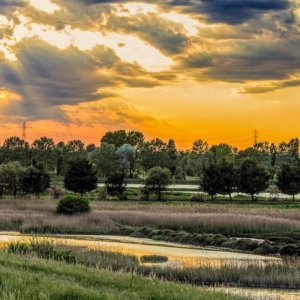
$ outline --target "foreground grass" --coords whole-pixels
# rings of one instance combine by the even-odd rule
[[[44,239],[33,239],[30,244],[22,243],[12,243],[8,245],[8,252],[11,253],[31,258],[40,258],[52,260],[68,262],[70,264],[77,264],[103,270],[120,271],[137,274],[149,277],[154,275],[158,278],[182,283],[193,284],[204,286],[229,286],[242,287],[265,288],[300,289],[300,260],[287,260],[282,263],[259,264],[256,262],[243,264],[237,261],[230,264],[226,263],[222,264],[180,268],[165,266],[161,268],[159,262],[169,261],[167,257],[158,256],[147,257],[152,259],[153,266],[144,265],[143,260],[131,255],[98,250],[84,250],[79,247],[71,247],[60,244],[56,245]]]
[[[81,300],[116,299],[171,299],[199,299],[207,300],[211,299],[218,300],[243,299],[242,298],[219,293],[212,292],[190,286],[186,286],[173,283],[160,281],[156,279],[143,278],[133,274],[127,274],[120,272],[115,273],[108,271],[98,270],[76,265],[70,265],[60,262],[55,262],[32,258],[17,257],[13,255],[0,252],[0,298],[4,300],[9,299],[36,300],[40,299],[59,300]]]

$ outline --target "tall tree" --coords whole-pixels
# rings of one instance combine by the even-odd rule
[[[47,170],[52,171],[56,168],[55,144],[53,139],[46,137],[41,137],[40,139],[36,139],[32,144],[31,149],[32,147],[32,156],[37,162],[41,163],[45,166]]]
[[[37,196],[48,188],[50,187],[50,177],[49,173],[46,172],[43,165],[41,164],[34,164],[28,167],[27,167],[22,178],[22,191],[23,191],[28,194],[36,194]]]
[[[174,175],[176,170],[177,158],[177,151],[175,141],[172,139],[170,139],[167,144],[166,147],[166,151],[169,158],[169,163],[168,168],[171,172],[172,175]]]
[[[97,180],[96,171],[93,166],[91,162],[86,158],[82,157],[79,157],[70,161],[69,161],[67,170],[65,175],[64,182],[65,187],[70,190],[82,195],[93,190],[97,188]]]
[[[150,169],[145,180],[145,187],[150,191],[155,192],[157,193],[158,201],[161,201],[162,197],[162,191],[164,191],[169,184],[170,182],[171,174],[169,169],[165,168],[157,167],[153,167],[155,168]]]
[[[25,170],[25,166],[24,168],[19,162],[9,162],[6,164],[1,164],[0,167],[0,193],[1,197],[4,189],[8,189],[11,194],[16,198],[18,190],[21,184]]]
[[[216,160],[210,160],[203,165],[201,182],[200,189],[203,189],[202,190],[210,195],[212,200],[214,200],[214,196],[222,191],[221,189],[220,180],[222,174],[219,166]]]
[[[117,157],[119,162],[120,168],[122,173],[127,174],[131,177],[133,176],[133,172],[135,164],[136,156],[136,150],[132,145],[128,144],[124,144],[124,145],[117,149],[116,154]]]
[[[295,165],[283,164],[280,169],[278,176],[278,180],[277,184],[280,190],[284,193],[292,196],[294,201],[295,199],[295,195],[300,193],[300,168],[299,164]]]
[[[21,139],[18,137],[10,137],[5,140],[3,145],[1,148],[1,161],[3,162],[18,161],[23,165],[27,165],[31,160],[31,154],[29,144],[25,141]]]
[[[257,160],[248,158],[242,161],[238,169],[238,186],[240,191],[245,193],[250,194],[253,201],[255,200],[255,195],[260,193],[267,189],[269,185],[270,176],[266,169],[257,162]]]

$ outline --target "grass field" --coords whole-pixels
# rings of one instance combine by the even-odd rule
[[[88,268],[83,266],[73,265],[69,265],[61,262],[47,261],[39,259],[18,257],[0,252],[0,298],[4,300],[16,299],[29,300],[69,300],[130,299],[155,299],[174,300],[179,299],[228,300],[241,299],[241,298],[220,293],[208,291],[204,289],[167,282],[161,281],[154,278],[146,278],[138,276],[134,274],[128,274],[121,272],[113,272]]]

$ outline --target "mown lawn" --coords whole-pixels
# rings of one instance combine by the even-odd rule
[[[219,300],[242,299],[237,297],[209,291],[196,287],[172,283],[151,278],[145,278],[132,274],[127,274],[120,272],[113,272],[98,270],[76,265],[70,265],[63,263],[30,258],[26,258],[18,257],[1,252],[0,255],[0,299],[7,300],[17,299],[24,300],[48,299],[51,300],[81,300],[116,299],[129,300],[138,299],[162,299],[166,300],[187,299]]]

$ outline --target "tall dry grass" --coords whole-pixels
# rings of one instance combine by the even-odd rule
[[[160,228],[169,228],[177,230],[185,230],[199,232],[230,234],[273,233],[275,232],[280,233],[300,231],[300,210],[296,209],[254,208],[199,204],[190,206],[186,205],[156,204],[149,205],[136,203],[92,202],[92,213],[86,215],[70,216],[72,217],[54,215],[54,211],[56,206],[56,201],[50,200],[0,200],[0,230],[17,230],[30,231],[31,228],[44,228],[46,232],[50,228],[59,232],[86,233],[112,233],[117,231],[118,224],[140,227],[145,226]]]

